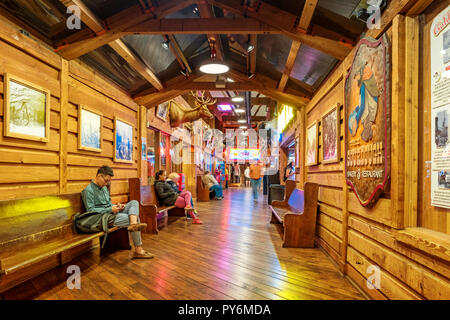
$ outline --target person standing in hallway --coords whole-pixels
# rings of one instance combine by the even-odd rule
[[[250,173],[249,173],[253,196],[254,201],[258,201],[258,193],[260,186],[262,178],[261,179],[262,173],[262,166],[258,163],[254,164],[252,164],[249,169]]]
[[[235,164],[234,167],[234,183],[240,183],[240,174],[241,176],[240,168],[239,164]]]
[[[250,177],[250,169],[248,165],[247,165],[245,170],[244,170],[245,186],[246,188],[248,184],[247,182],[249,182],[251,178]]]
[[[293,163],[294,162],[290,162],[286,168],[285,167],[284,177],[284,181],[285,183],[288,179],[289,180],[295,181],[295,169]]]

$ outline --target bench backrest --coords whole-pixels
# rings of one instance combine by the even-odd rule
[[[296,189],[292,190],[291,194],[288,201],[288,205],[291,211],[298,213],[302,213],[307,216],[310,216],[316,219],[318,198],[318,190],[319,186],[316,183],[306,182],[304,186],[304,190]]]
[[[5,201],[0,201],[0,247],[31,240],[39,240],[51,236],[72,232],[72,217],[76,212],[85,212],[80,193],[75,194],[59,195],[38,197]]]
[[[150,185],[142,186],[140,178],[129,178],[129,186],[130,200],[136,200],[140,203],[148,205],[156,205],[157,207],[161,207],[157,196],[156,189],[154,185]]]

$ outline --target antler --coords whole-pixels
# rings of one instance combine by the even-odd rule
[[[196,92],[192,91],[189,93],[196,98],[195,104],[199,107],[204,106],[212,105],[216,103],[217,101],[217,99],[213,99],[210,97],[205,97],[205,91],[200,91],[200,96],[198,96]]]

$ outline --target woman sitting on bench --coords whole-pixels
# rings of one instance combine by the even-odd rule
[[[159,199],[162,204],[166,206],[175,206],[179,208],[184,208],[187,213],[192,219],[192,224],[202,224],[202,221],[195,215],[194,210],[191,204],[192,194],[188,191],[184,191],[180,193],[176,192],[169,183],[166,182],[166,172],[163,170],[161,170],[156,173],[155,180],[155,188]]]
[[[173,190],[179,194],[183,191],[180,191],[177,184],[178,183],[180,179],[180,175],[177,173],[173,172],[169,174],[167,179],[166,180],[167,183],[171,186]],[[192,196],[191,195],[190,205],[193,209],[194,207]],[[198,213],[196,209],[194,209],[194,214],[198,216]],[[189,217],[190,217],[187,213],[186,215]]]

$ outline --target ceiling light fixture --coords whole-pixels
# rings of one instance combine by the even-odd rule
[[[247,74],[248,78],[251,79],[255,76],[255,74],[249,71]]]
[[[243,109],[236,109],[235,112],[238,113],[245,113],[245,110]]]
[[[169,46],[170,40],[168,39],[165,41],[161,42],[161,46],[166,50],[169,50]]]
[[[244,101],[244,98],[239,96],[235,96],[237,97],[233,97],[232,100],[234,102],[240,102]]]
[[[211,40],[210,43],[211,58],[207,61],[201,66],[200,67],[200,71],[207,74],[214,74],[216,75],[225,73],[229,71],[229,67],[227,65],[220,61],[216,60],[215,40]]]
[[[232,109],[231,105],[227,104],[220,104],[217,106],[220,111],[224,112],[231,111]]]
[[[250,53],[254,50],[255,46],[248,41],[247,44],[247,52]]]
[[[242,119],[240,119],[239,118],[238,123],[246,123],[246,120]]]

